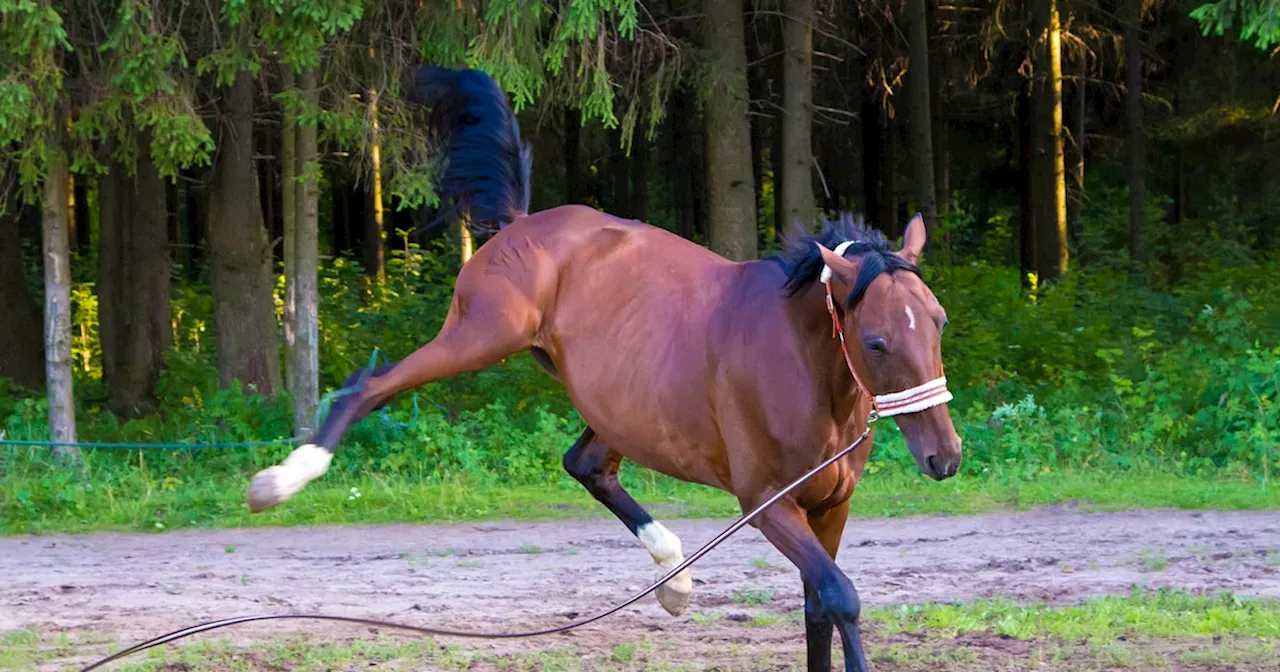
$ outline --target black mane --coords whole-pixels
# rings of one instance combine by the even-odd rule
[[[862,262],[857,278],[846,300],[847,307],[851,309],[858,303],[873,280],[881,274],[902,270],[921,275],[917,266],[892,253],[890,242],[881,232],[866,225],[862,217],[848,212],[841,212],[838,220],[822,219],[821,233],[814,235],[806,234],[796,226],[783,238],[783,251],[773,258],[783,266],[786,278],[783,288],[788,297],[793,296],[807,285],[817,280],[824,265],[817,242],[831,251],[845,241],[856,241],[845,250],[844,258],[860,257]]]

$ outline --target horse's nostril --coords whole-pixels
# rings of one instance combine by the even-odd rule
[[[929,468],[930,472],[935,475],[941,474],[943,472],[938,467],[935,461],[936,456],[932,455],[928,455],[926,459],[926,464]]]

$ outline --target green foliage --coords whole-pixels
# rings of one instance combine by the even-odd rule
[[[59,122],[55,113],[56,103],[63,94],[63,73],[60,61],[62,53],[71,49],[61,15],[51,4],[29,0],[0,0],[0,74],[0,109],[0,147],[5,147],[7,161],[16,165],[22,196],[27,203],[35,203],[51,151],[62,151],[52,142]]]
[[[1127,190],[1098,188],[1094,193],[1082,245],[1090,266],[1028,296],[1014,268],[977,259],[950,268],[928,259],[925,269],[951,320],[943,350],[949,378],[960,391],[953,408],[967,446],[984,446],[966,455],[966,469],[1021,469],[1025,474],[1066,464],[1091,464],[1111,471],[1150,461],[1178,470],[1246,465],[1259,480],[1267,479],[1280,428],[1276,399],[1280,382],[1280,320],[1263,306],[1279,288],[1276,261],[1262,260],[1229,238],[1208,234],[1193,248],[1171,234],[1152,236],[1153,256],[1174,262],[1152,264],[1144,285],[1133,281],[1121,243],[1127,234]],[[961,226],[951,237],[983,251],[991,249]],[[1004,216],[998,216],[985,235],[1005,237]],[[1158,231],[1162,209],[1153,206],[1148,212]],[[1212,232],[1212,222],[1188,224]]]
[[[150,4],[128,0],[119,4],[105,40],[88,51],[97,53],[102,61],[94,64],[108,83],[97,96],[81,101],[72,126],[73,138],[79,143],[73,165],[75,172],[106,174],[107,168],[96,159],[95,143],[106,143],[113,157],[130,170],[141,152],[146,151],[162,176],[174,179],[183,168],[210,165],[214,146],[212,135],[195,108],[190,84],[186,80],[189,74],[188,48],[181,33],[168,28],[173,17],[156,15]],[[137,146],[139,131],[150,140],[145,148]]]
[[[366,6],[359,0],[260,0],[256,5],[258,24],[258,34],[268,48],[279,51],[280,61],[294,67],[297,72],[321,66],[322,49],[331,38],[351,30],[364,14]]]
[[[1215,2],[1203,4],[1190,12],[1190,16],[1199,23],[1205,35],[1212,34],[1221,36],[1228,31],[1236,32],[1237,21],[1239,26],[1238,33],[1242,41],[1253,40],[1255,48],[1265,51],[1274,46],[1280,46],[1280,3],[1276,0],[1219,0]]]

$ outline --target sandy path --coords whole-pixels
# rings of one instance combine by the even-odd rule
[[[651,560],[619,522],[602,521],[181,531],[155,535],[104,533],[90,535],[0,538],[0,631],[34,626],[47,631],[99,631],[132,641],[204,620],[243,614],[306,611],[385,618],[405,622],[500,630],[556,623],[603,608],[644,587],[655,576]],[[1122,593],[1138,585],[1280,597],[1280,512],[1203,512],[1157,511],[1085,514],[1049,510],[1030,513],[851,521],[838,563],[853,578],[867,607],[998,595],[1059,602],[1105,593]],[[773,590],[767,610],[790,611],[802,606],[797,572],[756,530],[748,527],[693,566],[695,589],[690,612],[744,612],[734,593]],[[607,622],[609,628],[672,629],[691,618],[671,619],[650,596]],[[666,520],[690,553],[723,528],[728,522]],[[241,639],[264,634],[320,630],[320,622],[296,621],[222,630],[218,635]],[[357,635],[362,626],[327,625]]]

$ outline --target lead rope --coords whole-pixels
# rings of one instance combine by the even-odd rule
[[[135,645],[81,669],[86,672],[118,659],[183,638],[225,627],[256,621],[291,619],[329,620],[386,627],[425,634],[468,638],[505,639],[532,637],[569,631],[607,617],[636,602],[694,563],[765,510],[823,469],[842,458],[860,445],[868,436],[876,419],[873,411],[862,434],[851,444],[785,487],[720,533],[696,552],[646,589],[614,607],[597,615],[562,626],[525,632],[503,633],[468,632],[409,625],[371,619],[320,614],[287,614],[243,616],[206,622],[171,632]]]

